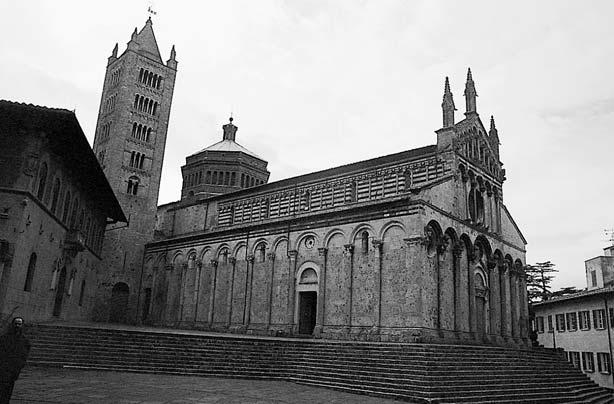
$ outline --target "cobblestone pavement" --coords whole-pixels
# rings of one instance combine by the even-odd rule
[[[298,404],[329,403],[390,404],[399,402],[380,398],[357,395],[326,389],[279,381],[269,381],[211,378],[118,372],[109,372],[54,368],[26,367],[16,383],[12,403],[113,403],[122,404],[205,403],[242,404],[287,403]]]

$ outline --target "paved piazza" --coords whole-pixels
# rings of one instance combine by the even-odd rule
[[[17,382],[11,403],[125,403],[153,404],[172,403],[230,403],[234,404],[279,403],[305,404],[322,403],[358,403],[362,404],[389,403],[399,403],[399,401],[387,400],[381,398],[350,394],[327,389],[312,387],[288,382],[211,378],[181,376],[141,374],[121,372],[106,372],[70,369],[31,367],[26,367]]]

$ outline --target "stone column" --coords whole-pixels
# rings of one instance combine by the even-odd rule
[[[274,282],[275,258],[275,252],[270,252],[266,254],[266,259],[270,262],[271,278],[269,290],[268,309],[267,324],[267,328],[270,327],[273,307]]]
[[[375,260],[376,266],[375,270],[376,276],[376,282],[378,301],[377,306],[376,325],[379,333],[381,327],[382,299],[382,257],[383,241],[374,239],[372,241],[373,249],[375,253]]]
[[[230,327],[232,321],[233,305],[234,283],[236,264],[236,257],[231,257],[227,260],[231,265],[231,273],[229,293],[227,298],[228,310],[227,327]]]
[[[422,236],[413,236],[403,240],[407,246],[405,257],[405,265],[410,275],[411,283],[408,284],[407,298],[410,303],[409,314],[410,316],[408,326],[416,329],[412,332],[411,339],[412,342],[421,342],[423,339],[423,334],[420,329],[424,327],[424,307],[422,283],[424,279],[423,276],[425,264],[426,250],[426,238]]]
[[[519,295],[520,317],[520,338],[528,338],[528,323],[529,319],[528,306],[528,302],[526,282],[526,274],[520,270],[519,277],[519,287],[520,291]]]
[[[217,275],[218,260],[213,259],[209,262],[213,270],[211,281],[211,292],[209,304],[208,322],[210,329],[213,325],[214,317],[215,304],[215,300]]]
[[[180,284],[180,294],[179,298],[180,300],[179,304],[180,308],[179,317],[179,323],[183,322],[183,317],[185,301],[186,278],[187,278],[188,265],[187,262],[181,263]]]
[[[147,319],[151,321],[152,320],[151,315],[152,317],[154,307],[156,294],[155,294],[157,290],[156,288],[157,274],[159,270],[159,266],[153,266],[152,270],[153,274],[152,279],[152,287],[150,303],[148,308],[148,312]],[[159,319],[152,319],[155,321],[159,321]]]
[[[349,278],[348,287],[348,300],[347,319],[346,323],[348,328],[348,336],[352,326],[353,302],[353,262],[354,244],[344,244],[344,270],[343,272],[348,274]]]
[[[318,280],[318,289],[317,308],[317,312],[316,325],[314,331],[314,335],[321,336],[323,330],[325,325],[325,313],[326,307],[325,303],[326,297],[326,280],[327,260],[327,256],[328,248],[318,248],[318,252],[320,259],[320,276]]]
[[[503,335],[506,337],[512,337],[512,320],[511,297],[510,270],[509,265],[506,261],[502,265],[500,274],[501,278],[502,289],[502,323]]]
[[[296,328],[298,324],[295,324],[295,302],[296,298],[295,294],[296,274],[297,259],[298,251],[296,250],[288,250],[289,264],[288,289],[288,300],[289,298],[287,315],[288,317],[288,322],[290,325],[293,333],[299,332]]]
[[[172,264],[165,264],[166,278],[166,301],[161,314],[162,320],[166,325],[170,320],[171,315],[172,291],[172,282],[173,270],[174,268]]]
[[[512,337],[517,338],[519,335],[519,331],[518,327],[519,323],[518,314],[518,291],[516,274],[514,268],[510,267],[509,273],[510,283],[510,296],[511,318],[511,327]]]
[[[491,232],[495,231],[494,218],[493,209],[492,198],[493,194],[492,189],[493,188],[489,187],[486,194],[487,196],[488,204],[484,204],[488,206],[488,221],[486,224],[486,228]]]
[[[490,334],[500,334],[501,322],[499,280],[498,270],[496,261],[492,260],[488,260],[487,265],[489,276],[489,295],[490,327]]]
[[[462,255],[463,248],[460,243],[455,243],[452,250],[452,254],[453,286],[454,287],[453,292],[454,311],[453,318],[454,323],[453,325],[454,331],[458,331],[462,329],[461,322],[461,305],[460,294],[462,289],[460,272],[461,264],[460,260]]]
[[[475,282],[474,267],[477,261],[479,256],[474,247],[474,251],[470,251],[470,256],[468,260],[468,286],[469,308],[469,319],[470,331],[474,339],[477,337],[477,322],[475,286]]]
[[[244,309],[244,326],[248,327],[251,321],[251,306],[252,294],[253,274],[254,256],[250,254],[246,259],[246,295],[245,293],[246,299]]]
[[[194,323],[196,323],[197,322],[199,298],[201,277],[202,267],[202,262],[203,261],[200,260],[196,261],[196,263],[197,273],[195,277],[194,292],[193,300],[194,304]]]

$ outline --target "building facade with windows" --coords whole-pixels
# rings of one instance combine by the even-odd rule
[[[105,226],[110,222],[126,221],[125,217],[73,112],[5,101],[0,102],[0,320],[17,315],[23,316],[28,322],[48,320],[54,318],[68,320],[89,320],[93,314]]]
[[[118,44],[113,50],[107,64],[93,148],[108,180],[128,219],[128,224],[108,226],[101,254],[104,260],[105,269],[101,273],[99,296],[95,320],[118,322],[135,321],[135,310],[140,281],[140,273],[145,243],[153,238],[160,181],[177,67],[176,55],[174,46],[166,63],[162,60],[152,26],[152,22],[150,18],[139,32],[135,29],[123,53],[118,56]]]
[[[276,335],[310,335],[321,338],[394,341],[445,341],[518,345],[527,343],[528,315],[524,271],[526,242],[503,202],[505,172],[500,161],[498,132],[492,117],[487,130],[477,113],[475,85],[469,70],[465,87],[466,116],[459,123],[454,120],[455,105],[447,78],[443,98],[443,126],[437,130],[437,144],[270,183],[264,160],[232,144],[237,129],[232,122],[224,126],[224,140],[228,147],[212,146],[188,158],[183,169],[184,185],[180,201],[158,207],[156,239],[146,245],[138,303],[139,318],[146,323],[231,332]],[[212,154],[216,167],[207,168]]]
[[[614,376],[612,372],[612,358],[614,338],[614,275],[611,262],[613,247],[604,248],[604,255],[585,261],[587,280],[587,290],[542,302],[533,305],[535,316],[534,326],[539,344],[549,348],[561,348],[565,350],[568,360],[586,373],[596,382],[605,387],[614,388]]]

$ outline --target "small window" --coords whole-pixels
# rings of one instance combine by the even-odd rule
[[[591,276],[591,282],[593,287],[597,287],[598,285],[597,279],[597,275],[595,270],[593,270],[590,272]]]
[[[68,215],[70,208],[70,203],[71,195],[69,191],[66,191],[66,194],[64,199],[64,203],[62,217],[62,222],[66,223],[67,218],[68,220]]]
[[[577,329],[577,313],[573,312],[571,313],[566,313],[566,322],[567,330],[570,331],[576,331]]]
[[[586,372],[594,372],[595,368],[594,367],[594,360],[593,353],[591,352],[582,352],[582,369]]]
[[[591,328],[590,321],[590,315],[589,311],[582,311],[580,312],[579,313],[579,325],[581,330],[588,330]]]
[[[37,192],[37,199],[42,200],[44,195],[48,169],[46,163],[43,163],[39,172],[39,180]]]
[[[607,374],[611,373],[611,364],[610,355],[607,353],[603,353],[599,352],[601,353],[597,353],[597,359],[598,371],[601,373]]]
[[[139,178],[135,176],[131,176],[128,180],[127,189],[127,193],[131,195],[137,195],[138,190],[139,186]]]
[[[84,298],[85,284],[86,284],[85,280],[82,280],[80,291],[78,306],[82,306]]]
[[[552,332],[554,331],[552,315],[548,315],[547,319],[548,325],[548,332]]]
[[[32,253],[30,257],[30,258],[27,270],[25,282],[24,287],[24,291],[30,292],[32,287],[33,280],[34,274],[36,267],[37,256],[36,253]]]
[[[536,316],[536,332],[539,333],[544,333],[544,319],[542,316],[538,316],[537,318]]]
[[[593,310],[593,320],[594,328],[597,329],[604,329],[605,327],[605,310],[603,309],[599,309],[597,310]]]
[[[361,234],[361,252],[362,250],[363,254],[367,254],[368,252],[368,245],[369,235],[367,231],[363,231]]]
[[[575,367],[579,369],[581,368],[580,357],[580,353],[576,351],[570,351],[569,354],[569,362]]]
[[[54,183],[54,186],[52,192],[51,211],[54,215],[56,212],[58,202],[60,190],[60,180],[56,179]]]
[[[614,308],[609,308],[609,324],[610,328],[614,328]]]
[[[565,318],[564,314],[556,314],[556,328],[558,332],[563,332],[566,330],[565,325]]]

